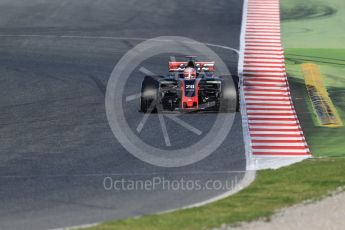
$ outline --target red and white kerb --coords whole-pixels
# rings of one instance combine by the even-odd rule
[[[284,56],[284,52],[281,45],[279,0],[248,0],[247,16],[245,33],[244,37],[245,41],[243,64],[243,79],[242,88],[244,97],[242,101],[244,105],[247,118],[250,140],[251,153],[255,156],[309,156],[310,152],[301,129],[291,98],[285,67]]]

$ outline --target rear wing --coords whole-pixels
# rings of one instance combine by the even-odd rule
[[[195,65],[197,69],[197,72],[203,72],[201,71],[208,72],[214,72],[215,70],[215,63],[213,62],[195,62]],[[186,67],[188,63],[189,62],[169,62],[169,72],[183,72]]]

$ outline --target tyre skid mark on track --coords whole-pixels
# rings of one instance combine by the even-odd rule
[[[106,36],[92,36],[72,35],[58,35],[50,34],[52,35],[46,34],[0,34],[0,39],[1,37],[26,38],[50,38],[71,39],[85,39],[106,40],[119,40],[126,41],[130,40],[135,41],[144,41],[150,39],[150,38],[130,37],[126,37]],[[212,47],[224,49],[232,51],[238,54],[239,52],[240,51],[234,48],[222,45],[210,43],[203,43],[206,45]],[[165,41],[169,42],[169,39]],[[162,40],[156,40],[159,41],[164,41]]]

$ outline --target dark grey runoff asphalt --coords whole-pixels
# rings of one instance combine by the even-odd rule
[[[105,109],[105,89],[112,70],[121,57],[143,39],[159,36],[183,36],[200,41],[238,49],[242,14],[242,0],[188,0],[165,1],[159,0],[72,0],[0,0],[0,229],[47,229],[78,225],[159,212],[197,203],[220,195],[229,189],[167,189],[159,188],[151,190],[108,190],[103,187],[104,178],[108,176],[115,180],[151,180],[155,177],[168,180],[199,180],[201,184],[211,179],[224,183],[243,178],[241,173],[231,173],[227,171],[243,171],[246,167],[240,114],[235,114],[235,122],[224,143],[212,154],[201,161],[191,165],[177,168],[165,168],[151,165],[139,160],[126,151],[115,138],[108,124]],[[196,139],[195,135],[174,122],[166,121],[172,145],[187,146]],[[159,147],[164,141],[157,115],[153,115],[144,127],[142,135],[145,140]],[[216,114],[192,114],[181,117],[206,133]],[[212,46],[213,50],[222,58],[232,73],[237,73],[237,54],[227,49]],[[145,68],[158,73],[166,72],[168,56],[149,60],[143,64]],[[137,111],[139,100],[129,102],[130,123],[135,128],[144,115]],[[129,89],[138,92],[143,75],[138,72],[135,80],[128,83]]]

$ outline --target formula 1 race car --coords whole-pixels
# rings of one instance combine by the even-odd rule
[[[169,74],[167,77],[159,76],[146,76],[142,82],[141,95],[140,110],[145,113],[167,111],[189,111],[202,110],[226,112],[236,112],[238,109],[238,104],[237,81],[231,76],[215,76],[215,62],[198,62],[194,56],[187,56],[187,62],[169,62]]]

